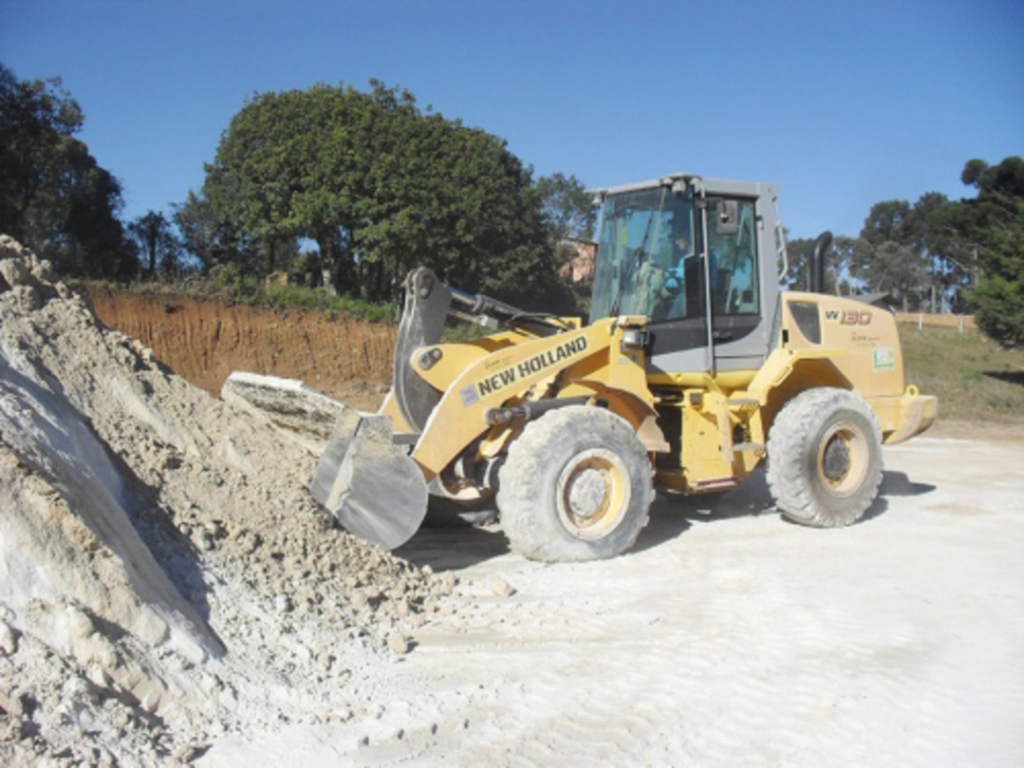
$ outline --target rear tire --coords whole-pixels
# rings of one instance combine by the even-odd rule
[[[782,408],[771,427],[768,444],[767,482],[777,506],[786,517],[798,523],[816,527],[838,527],[851,524],[860,519],[876,497],[882,478],[881,430],[873,411],[865,400],[853,392],[834,388],[814,388],[797,395]]]
[[[498,498],[502,524],[514,550],[531,559],[550,562],[595,560],[613,557],[631,548],[648,519],[650,506],[653,499],[652,468],[645,446],[629,423],[609,411],[589,406],[569,406],[552,411],[527,425],[522,434],[509,448],[507,460],[501,470]]]

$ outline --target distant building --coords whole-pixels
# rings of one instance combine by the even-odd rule
[[[562,241],[559,245],[559,254],[562,265],[559,271],[559,277],[575,285],[586,286],[592,285],[594,279],[597,248],[597,243],[591,240],[570,238]]]

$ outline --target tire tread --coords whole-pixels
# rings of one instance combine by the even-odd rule
[[[767,448],[768,454],[767,481],[772,496],[783,515],[796,522],[813,527],[838,527],[851,524],[862,517],[877,496],[882,477],[881,444],[881,429],[873,410],[862,397],[848,390],[827,387],[806,390],[790,400],[779,412],[771,428]],[[849,410],[864,416],[871,425],[872,433],[868,438],[875,441],[877,459],[869,468],[869,475],[864,481],[872,487],[868,493],[859,495],[853,504],[841,514],[821,507],[815,500],[810,478],[806,476],[806,452],[822,423],[822,412],[832,413],[838,410]]]
[[[551,523],[540,510],[544,510],[548,501],[544,496],[552,490],[535,480],[551,460],[551,447],[565,440],[568,433],[573,441],[590,437],[602,440],[606,438],[649,466],[646,448],[629,423],[612,412],[592,406],[569,406],[552,411],[527,425],[522,434],[509,447],[507,460],[502,468],[498,500],[502,525],[513,549],[529,559],[551,562],[590,560],[614,556],[630,548],[647,522],[653,493],[653,469],[649,469],[644,478],[646,482],[634,483],[630,493],[639,494],[639,518],[623,522],[627,536],[625,542],[616,537],[614,548],[605,549],[603,540],[589,542],[590,547],[581,546],[580,540],[568,540],[563,536],[553,535]]]

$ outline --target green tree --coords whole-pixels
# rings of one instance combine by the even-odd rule
[[[173,222],[177,229],[183,252],[197,264],[200,272],[205,275],[214,267],[221,264],[230,264],[243,274],[270,271],[264,269],[261,244],[259,240],[242,233],[237,223],[217,216],[211,203],[205,196],[190,189],[183,203],[171,204]]]
[[[128,227],[129,234],[135,241],[146,264],[145,275],[151,279],[156,277],[158,267],[163,274],[169,276],[179,272],[182,246],[172,229],[170,223],[162,213],[151,210],[130,223]]]
[[[920,201],[922,223],[922,244],[931,261],[931,303],[935,311],[950,308],[959,311],[963,309],[965,293],[975,285],[978,277],[978,255],[977,228],[970,207],[959,201],[950,201],[936,192],[922,197]],[[921,204],[927,198],[931,198],[933,204],[926,207]]]
[[[215,262],[217,250],[217,227],[209,202],[190,189],[185,200],[181,203],[171,205],[172,219],[179,233],[182,250],[197,262],[202,274],[207,274]]]
[[[317,243],[323,267],[338,290],[375,299],[392,297],[407,271],[418,264],[430,266],[451,282],[472,290],[487,290],[508,296],[536,294],[538,286],[553,280],[553,260],[541,210],[541,197],[531,183],[531,174],[498,137],[430,112],[420,112],[411,93],[370,81],[372,90],[366,94],[350,87],[318,85],[302,91],[258,94],[234,117],[208,170],[204,190],[216,219],[233,223],[241,233],[267,244],[279,239],[309,238]]]
[[[851,295],[857,282],[857,269],[868,261],[867,256],[872,250],[865,240],[836,235],[826,256],[824,292],[839,295]],[[811,278],[811,257],[816,238],[796,238],[787,241],[787,251],[788,269],[783,281],[793,290],[809,290]]]
[[[908,311],[911,305],[918,306],[929,290],[930,278],[928,259],[923,248],[921,218],[907,201],[892,200],[876,203],[871,209],[859,237],[869,246],[855,255],[854,272],[872,291],[887,292],[900,300],[903,310]],[[931,204],[925,203],[922,211]]]
[[[903,311],[909,311],[920,298],[923,286],[926,286],[929,275],[927,261],[908,247],[893,241],[887,241],[870,251],[869,266],[861,271],[866,273],[865,283],[869,291],[887,292],[900,301]]]
[[[580,239],[589,240],[593,238],[597,215],[597,209],[591,195],[587,193],[585,185],[574,175],[566,176],[559,171],[549,176],[539,178],[535,183],[542,202],[542,213],[553,238],[556,243],[569,239]]]
[[[861,238],[853,238],[845,236],[836,236],[833,242],[826,267],[825,281],[828,292],[833,292],[837,295],[853,295],[856,291],[856,287],[862,282],[858,278],[858,265],[863,264],[871,251],[870,245]]]
[[[876,248],[887,242],[893,242],[905,247],[912,247],[918,238],[911,205],[907,201],[891,200],[877,203],[871,208],[860,235],[868,244]]]
[[[996,166],[990,166],[980,159],[967,162],[961,179],[978,190],[976,198],[964,201],[964,206],[971,212],[977,240],[980,246],[979,257],[982,275],[970,297],[975,309],[979,325],[986,334],[1004,346],[1013,347],[1024,345],[1024,159],[1011,155]]]
[[[562,173],[557,172],[549,176],[538,179],[535,186],[541,200],[541,210],[547,227],[558,270],[566,269],[580,255],[579,242],[593,240],[597,216],[597,210],[592,195],[588,194],[584,184],[574,176],[566,176]],[[588,293],[588,289],[577,287],[584,298]]]
[[[1013,204],[1016,210],[1014,217],[1008,221],[996,223],[987,234],[981,256],[984,272],[970,298],[975,307],[976,318],[981,329],[990,337],[1006,347],[1018,347],[1024,345],[1024,198],[1018,198]]]
[[[60,79],[21,81],[7,68],[0,64],[0,229],[23,242],[41,256],[51,259],[61,272],[94,276],[129,276],[137,267],[134,250],[125,237],[118,215],[122,206],[120,183],[91,156],[86,145],[74,136],[82,127],[85,118],[77,102],[62,88]]]

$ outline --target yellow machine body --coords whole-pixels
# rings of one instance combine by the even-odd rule
[[[643,350],[624,343],[626,329],[644,330],[648,319],[634,316],[604,319],[584,328],[570,318],[576,329],[544,338],[508,331],[467,343],[433,345],[437,362],[425,369],[420,365],[425,349],[418,349],[410,362],[420,376],[443,394],[411,456],[428,480],[439,474],[470,446],[476,446],[471,461],[489,460],[501,454],[523,425],[517,420],[491,425],[486,418],[487,411],[544,399],[586,396],[630,422],[652,454],[669,452],[669,440],[657,423],[657,406],[680,408],[682,429],[680,470],[657,472],[657,484],[683,492],[719,490],[739,484],[764,459],[767,434],[778,408],[802,390],[822,386],[850,389],[865,397],[878,418],[886,445],[900,442],[928,428],[936,415],[937,400],[905,385],[902,354],[893,313],[854,301],[820,294],[786,292],[782,294],[782,320],[777,345],[759,370],[673,375],[646,371]],[[816,307],[820,336],[804,333],[790,311],[793,303]],[[390,396],[380,412],[392,417],[398,435],[410,429]]]

